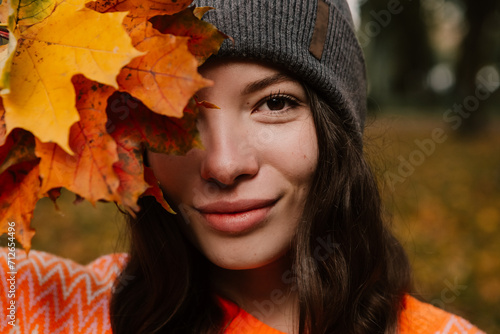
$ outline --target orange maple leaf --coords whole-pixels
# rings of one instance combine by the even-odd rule
[[[144,178],[150,187],[144,192],[143,196],[154,196],[158,203],[160,203],[165,210],[171,213],[176,214],[165,199],[162,191],[160,187],[159,182],[154,174],[153,169],[149,168],[150,167],[145,167],[144,174]]]
[[[119,180],[113,169],[113,164],[119,160],[114,140],[106,131],[107,120],[105,111],[108,97],[115,91],[112,87],[93,82],[80,75],[73,77],[73,83],[77,93],[76,104],[81,120],[71,127],[69,143],[74,155],[70,155],[53,143],[43,143],[37,140],[36,147],[36,155],[41,158],[40,163],[40,174],[42,179],[41,192],[45,193],[54,188],[64,187],[94,203],[98,200],[112,201],[116,199],[115,192],[119,185]]]
[[[118,190],[123,204],[137,211],[137,199],[151,186],[144,180],[144,170],[143,157],[146,149],[164,153],[177,154],[183,154],[193,147],[202,147],[195,127],[197,105],[192,101],[185,110],[183,118],[172,118],[157,114],[149,110],[144,104],[125,93],[115,93],[109,99],[107,112],[109,121],[108,130],[117,143],[117,148],[120,159],[114,166],[120,180],[120,186]]]
[[[133,37],[133,41],[137,40],[136,49],[143,51],[148,51],[146,55],[136,58],[123,68],[118,77],[118,82],[121,89],[125,90],[141,100],[148,108],[157,113],[169,116],[181,117],[183,109],[191,98],[199,89],[211,85],[211,81],[204,79],[198,72],[198,63],[196,59],[188,50],[188,38],[162,34],[153,28],[142,29],[142,25],[151,26],[151,22],[146,22],[137,27],[141,31],[146,31],[147,36],[137,39]],[[161,49],[157,45],[162,45]]]
[[[27,251],[29,251],[34,231],[30,226],[31,221],[36,203],[40,197],[39,192],[40,186],[38,160],[22,162],[11,167],[5,172],[0,175],[0,183],[2,186],[2,191],[0,194],[0,232],[7,232],[9,227],[9,223],[15,223],[15,237]]]
[[[0,146],[4,145],[5,141],[7,137],[6,125],[5,124],[5,110],[3,106],[3,102],[1,98],[0,99]]]
[[[144,193],[148,186],[144,179],[144,169],[142,157],[143,147],[142,141],[139,137],[138,133],[143,133],[142,129],[140,125],[134,126],[136,117],[142,118],[145,123],[151,120],[149,118],[150,112],[142,115],[137,114],[136,109],[139,105],[139,101],[132,98],[129,94],[116,92],[109,98],[107,110],[108,118],[108,123],[107,130],[114,139],[117,145],[117,152],[120,159],[112,166],[120,181],[119,187],[117,190],[118,202],[123,205],[131,213],[140,209],[137,203],[138,198]]]
[[[141,1],[138,9],[138,0],[110,1],[101,0],[86,5],[100,12],[131,11],[122,23],[132,39],[133,45],[139,50],[145,52],[145,56],[137,57],[124,67],[118,78],[120,89],[128,92],[143,102],[148,108],[157,113],[169,116],[182,117],[182,112],[189,100],[199,89],[211,85],[211,81],[205,79],[197,73],[199,62],[189,50],[188,44],[190,39],[161,33],[157,30],[153,29],[149,19],[158,15],[173,14],[185,9],[193,1]],[[194,31],[196,24],[214,27],[192,15],[192,9],[188,9],[194,20],[178,20],[178,24],[190,25],[183,31]],[[212,48],[205,47],[205,56],[218,50],[224,38],[213,42]],[[214,38],[218,33],[205,29],[206,38]],[[198,33],[202,34],[201,28]],[[199,39],[203,39],[200,34]],[[210,43],[205,41],[205,45]]]
[[[30,132],[17,128],[12,131],[7,135],[4,116],[5,110],[4,112],[2,100],[0,97],[0,174],[6,171],[9,167],[21,162],[38,159],[34,154],[35,142],[34,136]]]
[[[0,148],[0,175],[10,167],[24,161],[36,160],[36,157],[34,153],[35,145],[35,140],[32,134],[22,129],[14,129],[7,137],[4,144]]]
[[[188,44],[188,49],[197,59],[200,66],[210,55],[217,53],[223,41],[228,37],[211,24],[200,19],[212,7],[203,7],[197,8],[191,7],[173,15],[169,15],[155,16],[149,20],[158,31],[164,34],[171,34],[177,36],[182,36],[189,37]]]
[[[38,171],[38,160],[34,153],[35,140],[32,134],[22,129],[14,129],[7,137],[6,132],[4,118],[4,111],[0,98],[0,183],[1,187],[0,196],[0,233],[9,233],[9,224],[15,224],[14,229],[15,234],[14,237],[22,244],[25,249],[29,250],[30,246],[30,241],[34,233],[30,227],[30,223],[36,203],[39,198],[38,190],[40,186]]]

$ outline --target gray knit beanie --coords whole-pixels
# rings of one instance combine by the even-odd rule
[[[284,68],[315,90],[344,117],[355,122],[359,135],[362,135],[366,110],[366,83],[364,58],[356,36],[349,7],[345,0],[198,0],[194,2],[197,6],[210,6],[216,8],[204,15],[204,20],[212,23],[220,30],[234,39],[234,43],[229,39],[225,41],[216,57],[238,57],[264,61]]]

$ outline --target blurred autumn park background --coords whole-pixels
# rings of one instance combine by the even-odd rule
[[[369,113],[365,135],[367,152],[379,178],[387,213],[395,232],[407,249],[414,271],[416,290],[421,297],[437,306],[465,317],[488,333],[500,333],[500,68],[500,0],[351,0],[360,41],[366,54],[369,83]],[[58,202],[59,210],[46,198],[39,202],[32,225],[38,231],[33,240],[33,249],[43,250],[86,263],[103,254],[125,250],[127,244],[123,219],[113,204],[98,203],[95,209],[87,201],[73,206],[74,195],[64,191]]]

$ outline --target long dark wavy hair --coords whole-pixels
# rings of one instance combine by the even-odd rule
[[[294,262],[292,278],[299,296],[299,333],[319,334],[342,333],[396,333],[399,315],[402,309],[404,295],[410,291],[410,269],[404,250],[388,229],[383,218],[381,201],[375,178],[364,156],[362,142],[348,113],[328,105],[313,91],[306,87],[316,129],[319,151],[318,163],[302,217],[290,253]],[[168,214],[151,196],[140,199],[141,210],[136,218],[128,217],[131,240],[129,260],[120,277],[116,280],[110,306],[111,325],[114,333],[222,333],[228,322],[208,280],[209,261],[187,240],[174,216]],[[320,254],[316,250],[319,243],[328,245]]]

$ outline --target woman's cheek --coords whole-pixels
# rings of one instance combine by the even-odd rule
[[[272,164],[282,170],[284,175],[288,175],[288,177],[298,183],[309,183],[317,167],[318,153],[317,139],[312,118],[308,118],[302,122],[304,123],[296,124],[294,131],[284,131],[280,132],[276,131],[275,136],[275,140],[267,147],[268,151],[267,157],[273,161]]]
[[[164,194],[177,205],[186,200],[190,188],[189,185],[191,179],[191,183],[194,175],[193,162],[188,156],[173,156],[151,152],[148,155],[149,162]]]

